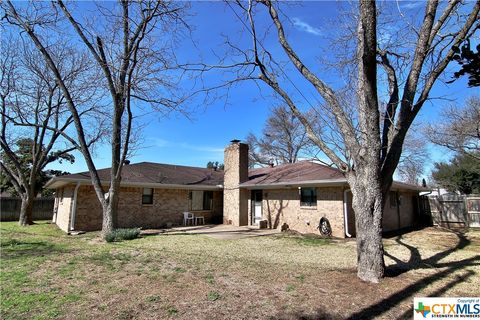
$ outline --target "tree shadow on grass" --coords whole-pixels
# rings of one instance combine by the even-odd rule
[[[370,319],[380,317],[392,317],[391,311],[403,302],[407,301],[411,302],[412,307],[400,314],[393,316],[396,319],[411,319],[413,312],[413,298],[420,292],[425,289],[442,281],[442,283],[437,289],[432,292],[428,292],[428,296],[440,296],[456,285],[475,277],[476,273],[467,267],[480,266],[480,255],[476,255],[472,257],[460,260],[448,262],[440,262],[454,252],[462,249],[468,246],[472,242],[462,233],[455,233],[458,239],[457,244],[453,247],[438,253],[428,258],[423,259],[418,249],[404,242],[402,236],[397,237],[396,242],[405,247],[410,251],[410,256],[407,263],[386,252],[385,255],[395,261],[395,265],[388,267],[386,277],[396,277],[408,271],[419,269],[442,269],[439,272],[422,278],[402,289],[395,292],[375,303],[350,315],[347,319]],[[283,319],[345,319],[345,316],[341,317],[335,314],[330,314],[323,310],[319,309],[313,314],[305,314],[301,312],[289,314],[280,314],[278,318]],[[353,291],[352,294],[358,294]]]
[[[463,249],[472,243],[462,232],[454,232],[458,239],[457,244],[453,247],[438,253],[429,258],[423,259],[418,249],[403,241],[403,236],[398,236],[395,240],[396,243],[408,249],[410,254],[409,260],[405,262],[385,251],[385,256],[391,259],[396,263],[394,265],[387,267],[386,274],[387,277],[395,277],[407,272],[415,269],[434,268],[439,268],[449,266],[438,262],[447,257],[454,252]]]
[[[37,257],[66,252],[66,251],[63,247],[56,244],[44,241],[28,241],[13,239],[9,239],[1,242],[1,249],[2,259],[13,259],[29,257]]]
[[[475,272],[465,268],[480,265],[480,255],[476,255],[472,257],[461,260],[449,262],[439,262],[456,251],[464,248],[472,242],[462,233],[455,232],[458,239],[457,245],[444,251],[443,251],[423,260],[418,249],[404,242],[401,235],[396,240],[397,243],[407,248],[410,252],[409,260],[405,262],[386,252],[385,255],[395,261],[395,265],[388,267],[386,273],[386,277],[396,277],[408,271],[419,269],[446,269],[429,276],[420,279],[401,290],[394,293],[375,304],[365,308],[351,315],[348,319],[357,319],[372,318],[380,316],[397,306],[404,300],[411,299],[413,308],[413,299],[415,295],[422,290],[450,276],[456,272],[462,272],[446,283],[442,285],[437,289],[429,294],[429,296],[440,296],[456,285],[467,280],[475,275]],[[408,319],[412,317],[413,309],[409,309],[397,317],[397,319]]]

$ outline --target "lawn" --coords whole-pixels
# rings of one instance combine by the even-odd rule
[[[414,296],[478,296],[480,292],[480,231],[459,234],[439,229],[429,228],[385,240],[388,275],[379,285],[362,283],[355,275],[355,242],[351,240],[325,240],[282,235],[267,236],[234,240],[213,239],[203,235],[158,235],[117,243],[102,243],[97,232],[78,236],[68,236],[52,225],[44,222],[25,228],[18,227],[15,223],[6,222],[0,224],[1,238],[1,319],[51,319],[56,318],[93,319],[308,319],[411,318]]]

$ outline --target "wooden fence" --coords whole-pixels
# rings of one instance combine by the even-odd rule
[[[0,200],[0,221],[14,221],[18,220],[20,215],[21,201],[19,198],[9,197],[2,197]],[[33,213],[33,220],[51,220],[53,216],[54,200],[53,198],[37,198],[34,200]]]
[[[440,225],[449,228],[463,228],[467,227],[476,228],[480,228],[480,195],[468,195],[470,196],[451,194],[447,194],[440,196],[429,196],[429,203],[434,224]]]

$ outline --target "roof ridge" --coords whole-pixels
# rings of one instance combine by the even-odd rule
[[[141,161],[143,162],[134,163],[130,163],[129,166],[143,164],[161,165],[165,166],[178,167],[189,168],[198,169],[209,170],[210,168],[205,167],[193,166],[176,164],[164,163],[153,162],[147,161]]]
[[[273,170],[290,166],[307,163],[316,165],[321,166],[325,168],[331,169],[333,171],[341,172],[339,169],[334,167],[330,166],[317,162],[313,159],[307,160],[309,159],[305,160],[301,160],[293,163],[283,163],[277,166],[271,167],[266,166],[264,167],[248,169],[250,170],[248,171],[253,170],[272,169]]]

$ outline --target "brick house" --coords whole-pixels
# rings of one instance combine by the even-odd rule
[[[338,170],[314,162],[306,161],[272,167],[248,169],[248,145],[235,140],[225,150],[224,171],[220,170],[143,162],[125,165],[123,170],[117,223],[119,227],[133,227],[156,228],[169,224],[178,225],[183,222],[183,212],[189,211],[198,216],[204,216],[207,223],[223,223],[237,226],[250,225],[265,225],[269,228],[288,228],[305,233],[318,233],[320,222],[328,221],[332,231],[332,235],[338,237],[355,236],[355,221],[351,203],[351,194],[346,180]],[[53,221],[63,230],[67,232],[78,230],[88,231],[101,229],[102,219],[102,211],[91,184],[88,172],[54,177],[46,186],[56,190],[55,206]],[[383,224],[385,232],[412,227],[418,219],[418,193],[422,188],[404,183],[394,182],[386,202]],[[109,169],[98,170],[101,181],[109,182]]]

